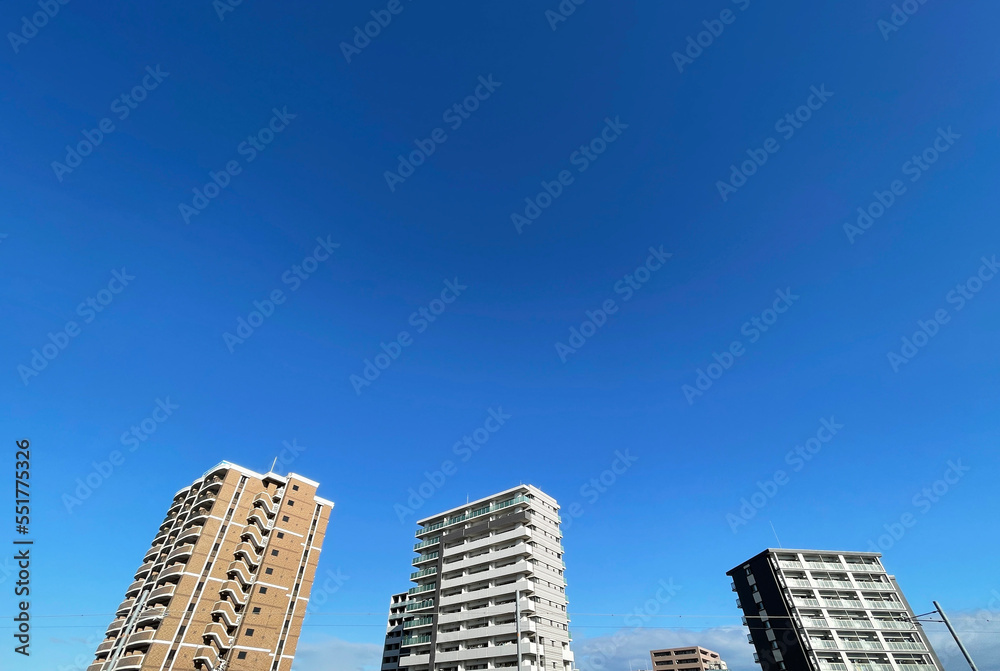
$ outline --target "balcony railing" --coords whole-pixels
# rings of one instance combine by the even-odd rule
[[[404,637],[400,644],[401,646],[416,645],[425,643],[429,643],[431,639],[431,635],[420,635],[418,636]]]
[[[192,553],[194,548],[194,544],[187,544],[178,547],[169,554],[166,560],[167,564],[183,559],[187,559]]]
[[[521,503],[530,502],[529,498],[523,495],[519,495],[511,499],[474,510],[469,513],[449,518],[442,522],[426,526],[417,531],[416,536],[420,537],[432,531],[490,513]]]
[[[421,585],[408,590],[408,594],[411,595],[436,589],[438,583],[429,583],[425,585]]]
[[[437,567],[430,567],[410,574],[410,579],[413,580],[429,575],[437,574]]]
[[[199,668],[203,668],[209,671],[214,671],[219,668],[221,661],[215,650],[209,645],[199,647],[193,660],[194,664]]]
[[[915,629],[915,625],[911,622],[894,620],[887,620],[875,619],[875,627],[879,629],[910,630]]]
[[[429,599],[407,605],[405,609],[407,612],[429,608],[434,606],[434,599]]]
[[[429,625],[433,623],[433,617],[423,617],[412,620],[403,622],[403,629],[409,629]]]
[[[440,536],[439,536],[420,542],[416,543],[414,546],[414,551],[419,550],[426,547],[440,543]]]
[[[438,551],[433,552],[421,555],[413,559],[412,564],[416,565],[423,562],[428,561],[435,559],[440,555]]]
[[[220,594],[224,596],[229,596],[234,602],[242,607],[246,604],[248,596],[241,585],[237,582],[232,580],[226,580],[220,589]]]

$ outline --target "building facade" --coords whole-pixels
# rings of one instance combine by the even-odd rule
[[[194,669],[244,671],[289,671],[333,503],[315,495],[318,483],[295,474],[258,473],[224,461],[175,496],[107,632],[88,671],[188,671]]]
[[[699,646],[654,650],[650,652],[652,671],[691,671],[728,670],[727,666],[718,653]]]
[[[466,671],[517,668],[520,661],[521,671],[572,671],[573,655],[570,649],[562,544],[557,501],[531,485],[522,485],[418,521],[411,579],[415,586],[392,598],[381,671]]]
[[[880,553],[773,549],[765,551],[727,572],[738,595],[737,604],[744,612],[744,623],[749,629],[748,640],[756,649],[755,658],[765,671],[942,671],[941,664],[894,578],[882,566]]]

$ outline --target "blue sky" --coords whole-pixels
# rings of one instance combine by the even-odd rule
[[[0,10],[3,32],[26,33],[3,46],[2,281],[5,439],[32,441],[35,643],[30,661],[3,650],[4,668],[56,669],[89,657],[138,564],[173,493],[224,458],[261,471],[293,440],[301,452],[288,468],[321,482],[321,494],[337,502],[318,571],[347,578],[308,622],[297,670],[375,668],[389,594],[405,587],[415,518],[527,481],[576,509],[564,533],[577,660],[626,625],[607,614],[641,610],[665,580],[682,588],[641,630],[628,630],[611,657],[621,669],[659,643],[711,641],[738,671],[753,667],[725,571],[778,539],[786,547],[867,549],[909,514],[901,537],[882,539],[886,563],[919,613],[935,598],[960,615],[983,669],[999,669],[997,551],[1000,283],[986,279],[999,252],[996,4],[929,1],[893,31],[891,1],[772,7],[758,0],[691,4],[587,1],[559,21],[557,2],[442,6],[401,0],[387,25],[359,49],[340,46],[388,3],[243,3],[221,14],[209,0],[177,7],[69,2],[34,33],[21,24],[39,5],[18,0]],[[64,499],[117,449],[123,459],[77,506]],[[510,418],[467,458],[454,446],[485,424],[491,410]],[[448,459],[458,468],[408,515],[399,508]],[[67,149],[99,134],[101,142],[78,161]],[[398,157],[434,146],[410,171]],[[15,609],[6,577],[1,610]],[[859,206],[877,216],[858,230]]]

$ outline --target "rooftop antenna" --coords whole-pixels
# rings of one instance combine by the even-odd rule
[[[269,471],[270,472],[274,472],[274,469],[276,464],[277,458],[277,456],[276,456]]]
[[[769,519],[769,523],[771,527],[777,542],[779,548],[783,548],[778,537],[775,529],[773,523]]]

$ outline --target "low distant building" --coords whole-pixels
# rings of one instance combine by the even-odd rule
[[[650,652],[652,671],[692,671],[727,670],[728,666],[720,657],[718,653],[699,646],[690,646],[678,648],[654,650]]]

